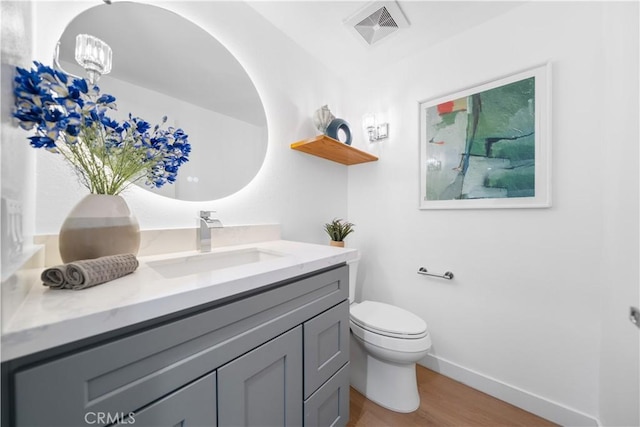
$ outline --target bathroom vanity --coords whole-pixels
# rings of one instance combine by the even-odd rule
[[[135,274],[83,291],[42,290],[37,283],[2,335],[3,353],[3,426],[134,425],[139,426],[346,425],[349,415],[349,355],[348,268],[344,263],[357,255],[353,250],[283,241],[278,241],[214,250],[212,255],[191,254],[168,257],[146,257]],[[198,273],[188,275],[184,263],[200,265]],[[245,260],[234,266],[219,262],[224,258]],[[257,250],[273,256],[246,257]],[[99,300],[110,293],[120,296],[103,302]],[[206,271],[206,261],[211,261],[213,271]],[[81,303],[93,304],[93,308],[80,308]],[[59,345],[53,345],[57,334]]]

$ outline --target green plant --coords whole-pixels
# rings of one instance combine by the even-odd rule
[[[334,218],[331,222],[324,225],[324,229],[330,237],[332,241],[343,241],[350,233],[354,232],[354,224],[344,221],[341,219]]]

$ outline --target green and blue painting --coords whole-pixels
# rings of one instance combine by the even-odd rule
[[[426,188],[425,200],[485,199],[535,197],[535,77],[526,79],[435,105],[426,109]]]

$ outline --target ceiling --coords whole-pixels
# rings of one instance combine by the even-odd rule
[[[247,3],[255,10],[317,59],[339,76],[359,73],[399,61],[415,53],[472,28],[525,3],[524,1],[509,1],[403,0],[396,2],[409,22],[409,27],[399,30],[371,46],[367,45],[357,33],[345,25],[345,21],[362,9],[375,3],[376,7],[395,2],[349,1],[295,1],[259,1]]]

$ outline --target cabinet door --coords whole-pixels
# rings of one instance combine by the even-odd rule
[[[217,426],[216,411],[216,373],[214,372],[198,380],[138,411],[128,414],[123,414],[117,426],[133,424],[137,427],[197,427],[202,426],[213,427]]]
[[[302,393],[302,334],[301,325],[268,342],[218,369],[218,419],[220,426],[246,426],[269,427],[298,426],[302,425],[303,406]]]
[[[304,397],[308,398],[311,394],[336,373],[349,359],[350,354],[349,347],[349,305],[347,300],[304,323]]]

